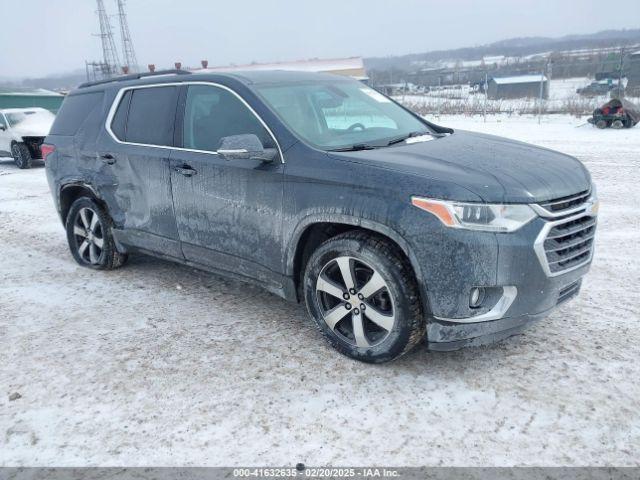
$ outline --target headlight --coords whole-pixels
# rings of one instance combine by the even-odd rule
[[[412,204],[417,207],[434,215],[447,227],[506,233],[517,230],[535,218],[537,214],[528,205],[520,204],[492,204],[470,203],[436,200],[418,197],[412,197]]]

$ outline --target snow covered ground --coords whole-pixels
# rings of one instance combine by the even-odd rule
[[[356,363],[330,350],[310,323],[304,309],[250,286],[143,256],[133,258],[125,268],[106,274],[77,267],[67,249],[64,232],[54,211],[42,168],[19,172],[9,160],[0,160],[0,465],[292,465],[298,462],[315,465],[640,465],[640,296],[637,289],[640,278],[640,129],[600,131],[568,117],[553,117],[538,125],[536,119],[523,117],[473,118],[459,116],[436,119],[443,124],[518,138],[573,154],[586,163],[598,185],[602,203],[595,261],[580,296],[523,334],[494,346],[449,353],[431,353],[422,348],[392,364],[373,366]]]

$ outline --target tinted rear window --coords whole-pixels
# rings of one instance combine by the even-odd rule
[[[130,102],[125,138],[127,142],[155,145],[164,145],[169,146],[173,144],[173,132],[178,90],[176,86],[137,89],[133,91]]]
[[[103,96],[103,92],[97,92],[93,93],[71,95],[66,97],[57,115],[50,132],[51,135],[75,135],[79,128],[87,118],[92,110],[102,103]]]

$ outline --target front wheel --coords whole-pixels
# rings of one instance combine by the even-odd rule
[[[348,232],[325,241],[310,257],[304,276],[304,291],[307,307],[318,328],[333,347],[342,353],[357,360],[372,363],[380,363],[392,360],[408,352],[423,339],[426,327],[417,287],[411,267],[394,245],[385,239],[360,232]]]
[[[32,164],[32,157],[30,152],[27,146],[23,143],[13,143],[11,147],[11,152],[15,163],[18,168],[23,169],[27,169],[31,168]]]
[[[66,227],[68,243],[72,254],[77,263],[83,266],[95,269],[112,269],[121,266],[126,260],[128,256],[117,251],[111,232],[112,223],[110,218],[103,208],[91,198],[81,197],[71,205],[66,221]]]

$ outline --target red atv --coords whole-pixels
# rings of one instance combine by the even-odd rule
[[[598,128],[603,129],[611,127],[615,129],[630,128],[636,125],[640,120],[640,109],[635,105],[627,100],[613,99],[594,111],[592,118],[588,119],[588,122],[594,125]]]

